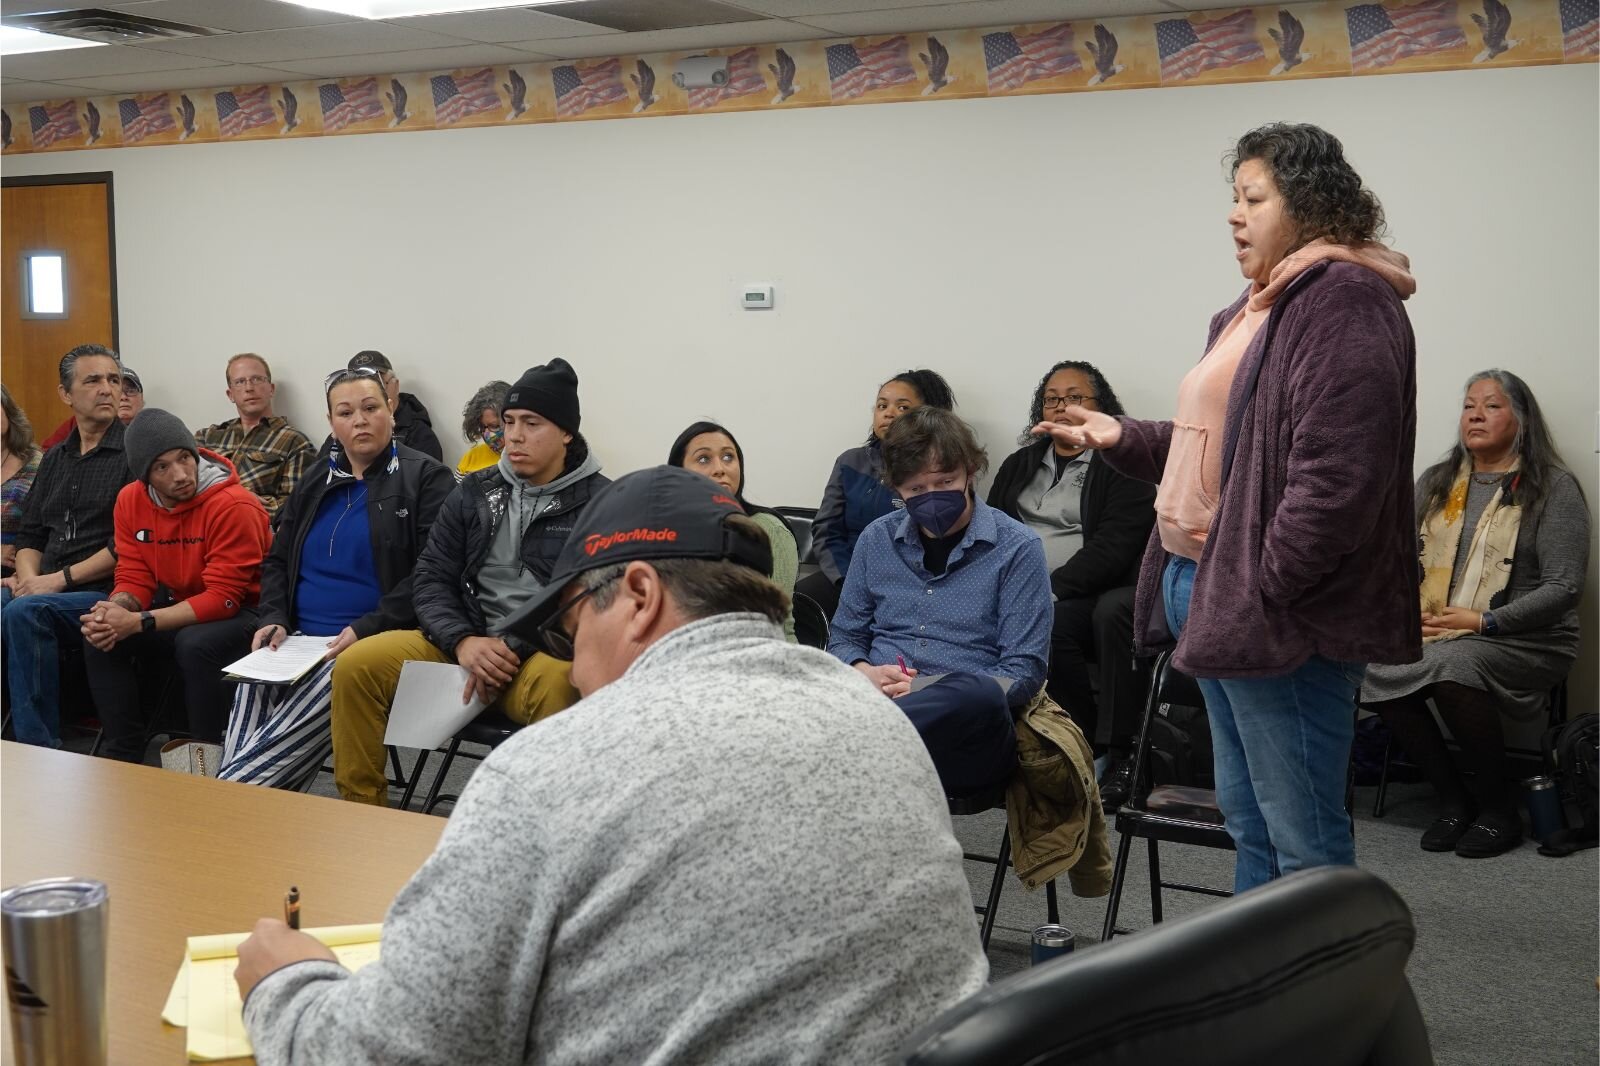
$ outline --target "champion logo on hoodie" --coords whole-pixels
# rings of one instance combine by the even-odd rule
[[[154,542],[154,532],[150,529],[139,529],[134,533],[134,538],[137,542],[146,543]]]

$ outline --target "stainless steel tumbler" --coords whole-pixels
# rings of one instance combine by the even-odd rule
[[[1527,779],[1523,783],[1534,838],[1542,842],[1565,827],[1565,818],[1557,782],[1549,776],[1540,775]]]
[[[1075,933],[1061,925],[1050,924],[1037,927],[1032,932],[1032,964],[1035,965],[1074,951],[1075,947]]]
[[[18,1066],[106,1066],[108,1055],[107,995],[108,893],[103,882],[73,878],[54,878],[25,883],[0,893],[0,923],[13,1045]]]

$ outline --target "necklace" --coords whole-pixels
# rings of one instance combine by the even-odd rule
[[[1497,484],[1505,477],[1504,472],[1491,472],[1486,474],[1474,471],[1472,474],[1473,482],[1481,486],[1488,486]]]
[[[343,520],[350,512],[353,506],[358,488],[364,494],[365,487],[364,482],[356,485],[347,486],[345,509],[339,516],[330,534],[329,547],[329,558],[333,557],[336,538],[340,526]]]

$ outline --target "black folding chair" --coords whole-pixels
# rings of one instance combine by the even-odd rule
[[[963,852],[964,860],[993,864],[995,868],[986,904],[973,907],[980,920],[980,942],[986,952],[992,934],[1004,885],[1005,874],[1011,863],[1009,828],[1008,824],[1002,835],[998,851],[995,856],[979,853]],[[946,797],[951,816],[976,815],[995,808],[1005,809],[1005,787],[998,787],[966,797]],[[1046,883],[1047,919],[1052,924],[1059,922],[1058,905],[1055,880]]]
[[[422,807],[422,813],[429,814],[441,803],[453,803],[459,799],[459,794],[441,794],[440,792],[452,762],[458,757],[481,761],[488,756],[459,750],[462,744],[467,743],[488,747],[491,751],[525,726],[513,721],[497,711],[487,710],[461,729],[452,739]],[[413,786],[421,771],[422,759],[413,772]],[[409,802],[411,792],[408,788],[405,803]]]
[[[1233,892],[1161,878],[1158,845],[1162,841],[1234,851],[1234,844],[1225,827],[1214,790],[1176,785],[1151,786],[1149,749],[1152,736],[1151,722],[1166,704],[1204,707],[1204,698],[1194,681],[1171,666],[1171,650],[1157,656],[1135,755],[1134,786],[1129,801],[1117,811],[1114,824],[1121,837],[1101,940],[1109,941],[1116,932],[1115,925],[1133,840],[1140,837],[1147,841],[1153,922],[1163,921],[1161,891],[1167,889],[1229,898]]]

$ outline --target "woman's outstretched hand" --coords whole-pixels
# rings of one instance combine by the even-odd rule
[[[1036,435],[1048,435],[1064,447],[1076,449],[1083,448],[1098,450],[1114,447],[1120,440],[1121,425],[1118,419],[1106,414],[1079,406],[1071,406],[1063,409],[1057,422],[1041,421],[1030,431]]]

